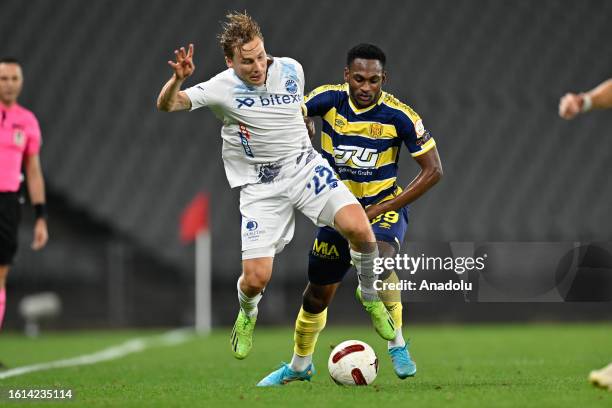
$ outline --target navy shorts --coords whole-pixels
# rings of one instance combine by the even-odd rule
[[[341,282],[351,266],[349,243],[335,229],[328,227],[320,227],[318,231],[312,248],[309,254],[308,276],[311,283],[319,285],[327,285]],[[371,220],[372,228],[377,240],[391,243],[399,251],[408,227],[408,207],[404,207],[398,212],[392,211],[382,214]]]

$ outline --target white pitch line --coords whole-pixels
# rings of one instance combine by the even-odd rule
[[[140,352],[152,347],[167,346],[174,346],[185,342],[194,336],[193,331],[185,329],[177,329],[165,333],[161,335],[148,338],[138,338],[129,340],[119,345],[107,348],[90,354],[82,355],[71,358],[14,368],[0,373],[0,380],[39,371],[84,365],[89,365],[121,358],[130,354]]]

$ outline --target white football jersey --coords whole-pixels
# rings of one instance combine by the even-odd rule
[[[311,149],[311,143],[304,122],[301,108],[304,91],[304,74],[301,65],[291,58],[275,58],[268,68],[266,84],[258,87],[248,86],[237,76],[232,68],[227,69],[209,80],[184,90],[192,103],[192,110],[208,106],[223,123],[221,134],[223,141],[222,155],[227,178],[232,188],[258,182],[258,164],[275,162],[296,156]]]

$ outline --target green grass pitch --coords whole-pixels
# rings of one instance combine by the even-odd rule
[[[256,328],[254,349],[246,360],[238,361],[231,356],[228,340],[230,329],[218,329],[208,337],[193,337],[181,344],[165,347],[153,347],[116,360],[91,365],[42,371],[0,380],[0,389],[4,394],[1,406],[18,406],[22,403],[6,401],[6,391],[11,388],[71,388],[76,396],[72,402],[26,402],[23,406],[150,407],[343,407],[571,407],[612,407],[612,392],[594,388],[586,380],[589,371],[607,364],[612,358],[612,324],[519,324],[513,325],[460,325],[440,326],[416,325],[405,330],[412,343],[411,351],[418,365],[417,377],[401,381],[395,377],[384,344],[369,327],[328,327],[320,337],[314,363],[318,372],[311,383],[294,383],[272,389],[258,389],[253,385],[281,362],[290,359],[292,348],[292,329],[288,328]],[[9,333],[0,334],[0,359],[10,368],[77,356],[118,344],[133,337],[154,336],[157,332],[72,332],[45,334],[36,340]],[[330,346],[351,338],[366,341],[374,347],[380,359],[380,372],[374,384],[367,387],[341,387],[334,384],[326,373]]]

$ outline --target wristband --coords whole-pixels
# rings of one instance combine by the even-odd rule
[[[588,94],[583,94],[582,96],[583,100],[581,110],[581,112],[588,112],[592,107],[592,99],[590,95]]]
[[[37,220],[42,218],[43,219],[47,219],[47,211],[46,206],[44,203],[34,204],[35,219]]]

